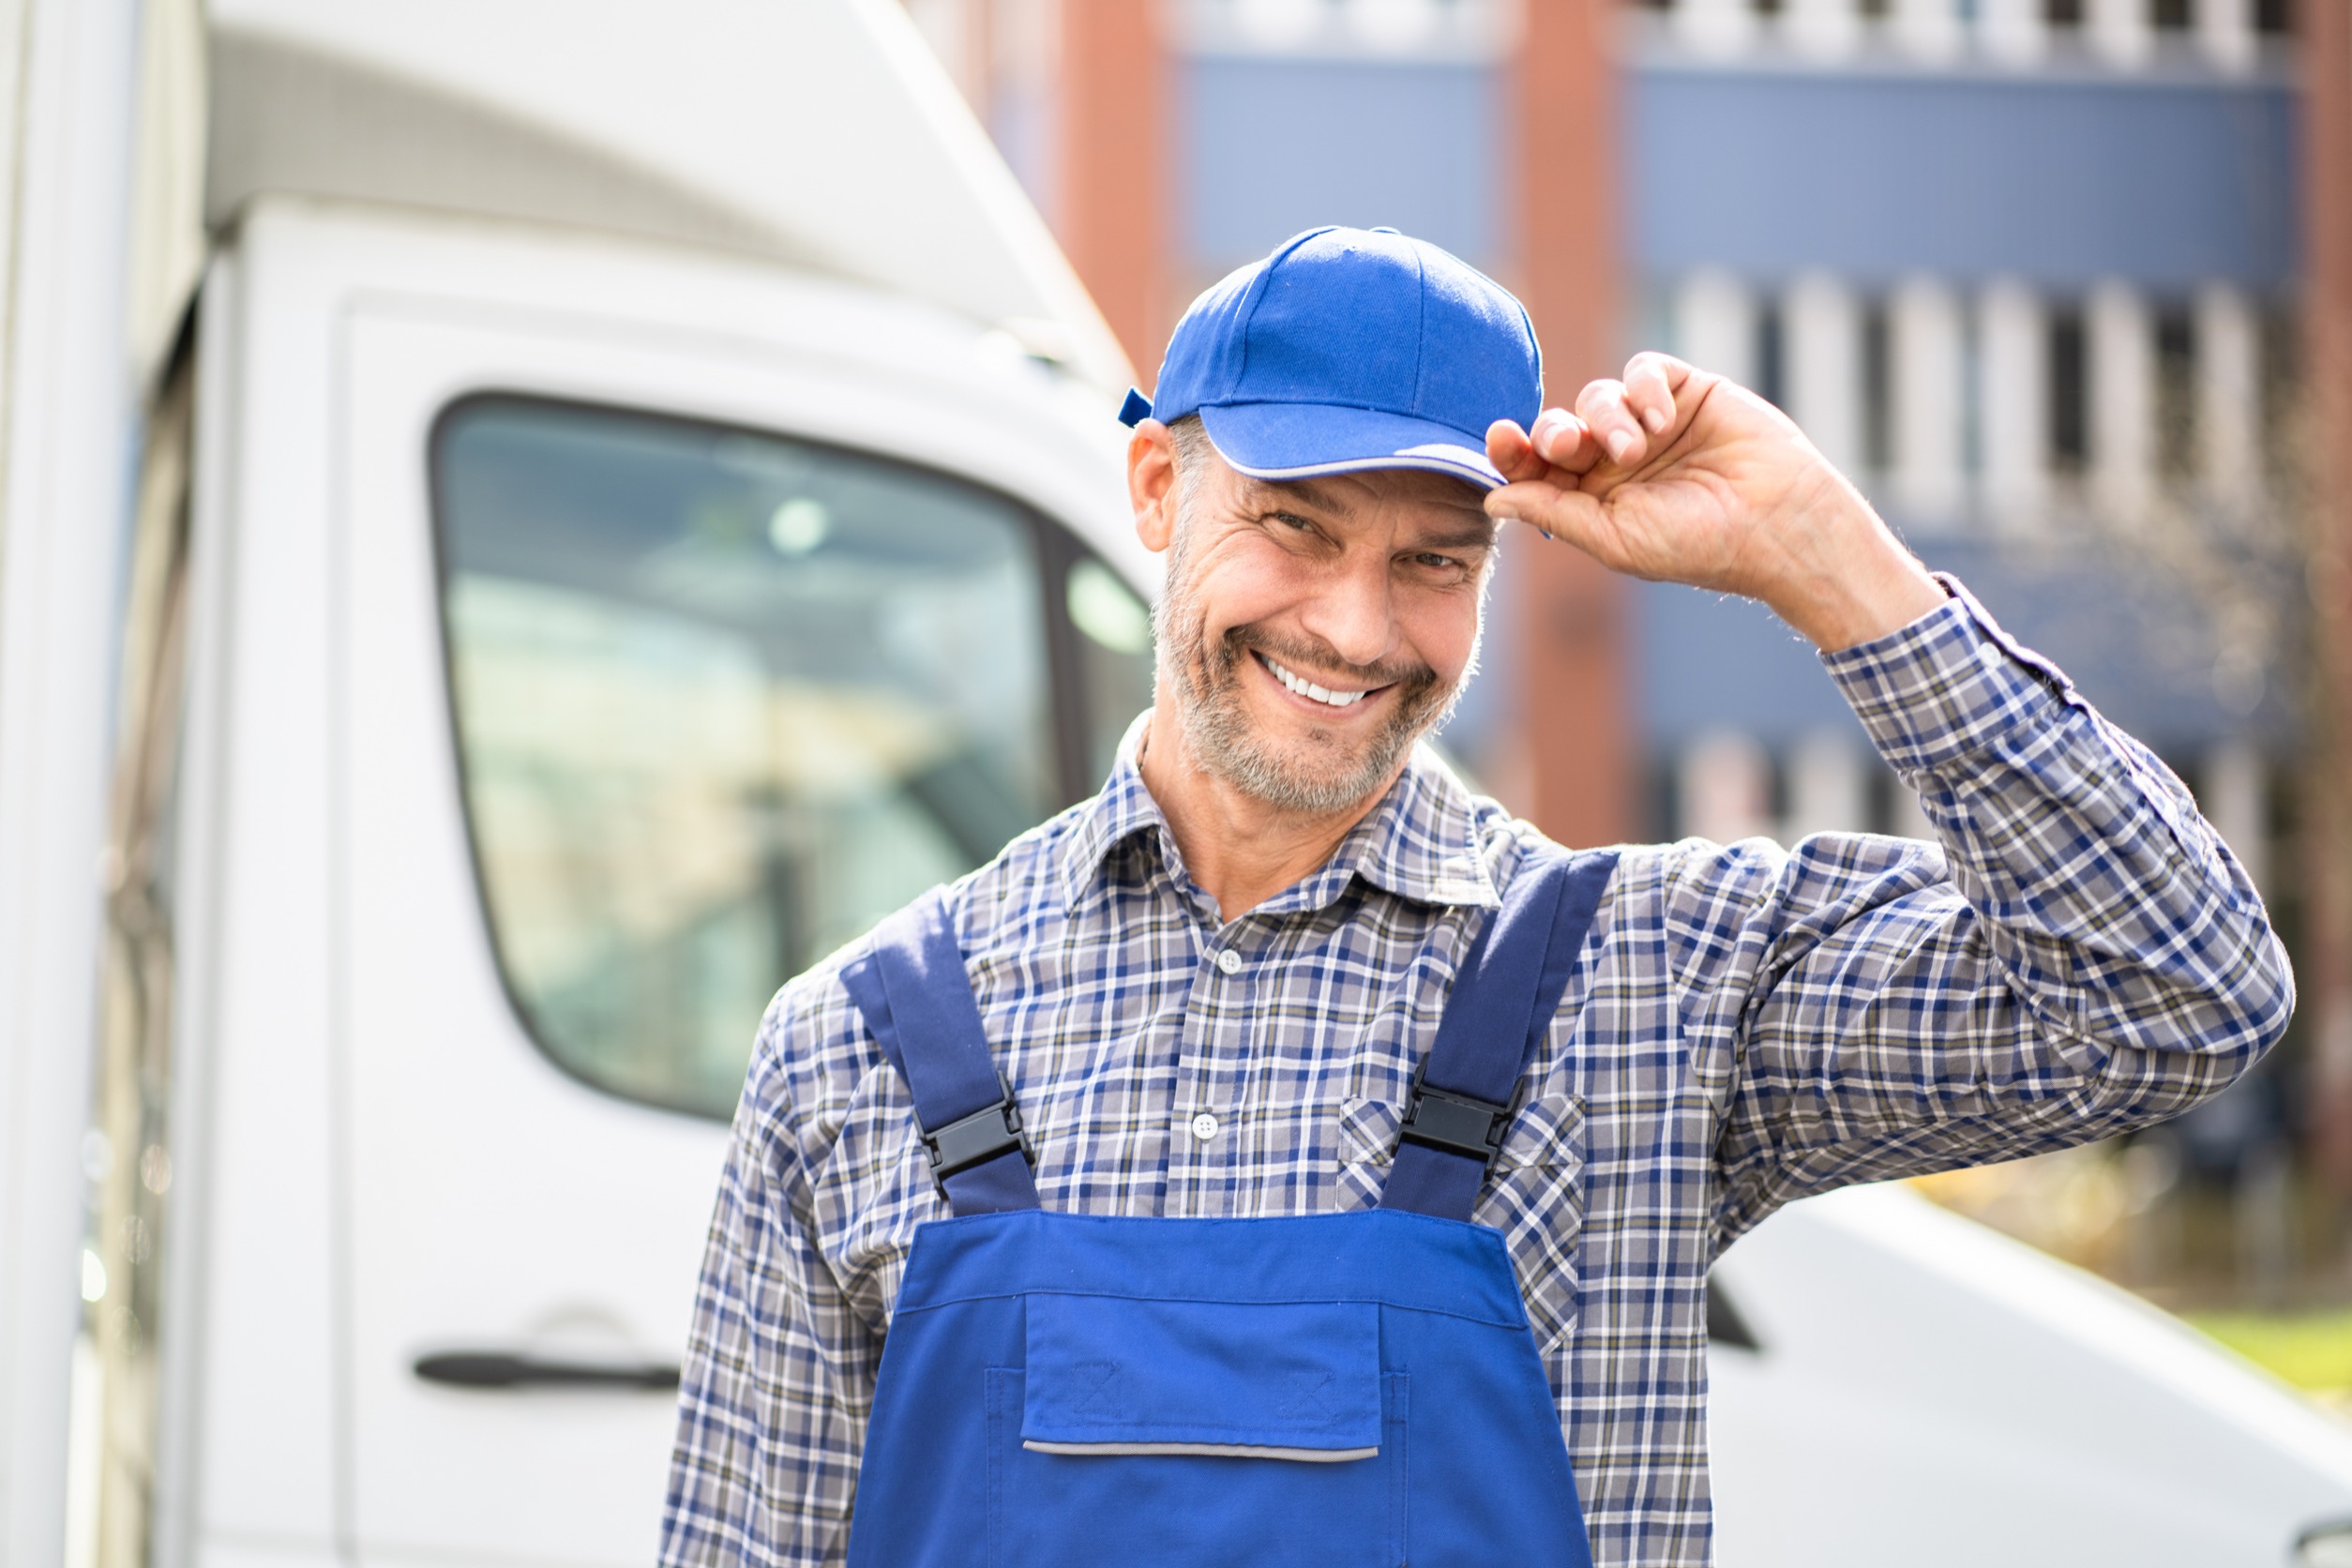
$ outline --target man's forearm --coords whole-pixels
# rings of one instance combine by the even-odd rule
[[[2282,1033],[2293,1003],[2292,975],[2254,889],[2182,787],[2150,754],[2100,718],[2052,666],[2011,643],[1981,608],[1960,594],[1936,624],[1915,624],[1892,656],[1882,641],[1824,656],[1888,762],[1915,786],[1943,841],[1955,885],[1985,925],[1986,939],[2028,1006],[2068,1032],[2103,1047],[2185,1051],[2244,1066]]]

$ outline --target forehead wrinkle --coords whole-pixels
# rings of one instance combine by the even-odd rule
[[[1343,519],[1353,519],[1356,507],[1336,489],[1304,477],[1280,481],[1251,479],[1254,496],[1274,499],[1293,497],[1316,510]]]

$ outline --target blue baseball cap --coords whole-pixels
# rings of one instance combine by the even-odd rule
[[[1220,456],[1241,473],[1270,481],[1372,469],[1416,468],[1449,474],[1490,490],[1506,482],[1485,456],[1485,429],[1501,417],[1530,427],[1542,404],[1540,351],[1527,311],[1510,293],[1447,251],[1393,230],[1326,227],[1302,233],[1261,261],[1236,271],[1198,297],[1174,329],[1152,399],[1131,389],[1120,418],[1131,427],[1149,415],[1168,424],[1197,411]]]

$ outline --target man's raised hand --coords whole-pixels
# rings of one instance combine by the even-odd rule
[[[1762,600],[1823,649],[1844,648],[1899,628],[1943,603],[1944,592],[1787,417],[1745,388],[1670,356],[1645,352],[1629,361],[1623,380],[1592,381],[1578,395],[1575,410],[1546,409],[1530,431],[1500,420],[1487,432],[1488,455],[1508,482],[1486,499],[1491,516],[1523,520],[1629,575],[1741,594]]]

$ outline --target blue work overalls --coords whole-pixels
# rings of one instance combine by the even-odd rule
[[[1232,1568],[1590,1567],[1590,1546],[1552,1396],[1500,1233],[1470,1222],[1530,1050],[1552,1018],[1615,858],[1530,853],[1461,965],[1436,1040],[1421,1067],[1380,1206],[1364,1212],[1260,1219],[1101,1218],[1041,1211],[1017,1106],[990,1054],[949,915],[937,893],[890,920],[842,978],[911,1094],[953,1217],[919,1229],[895,1307],[865,1445],[848,1553],[851,1568]]]

